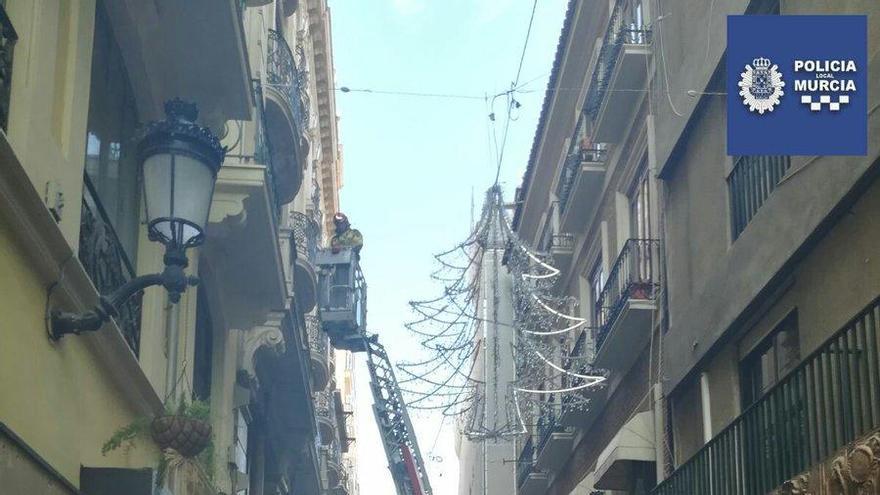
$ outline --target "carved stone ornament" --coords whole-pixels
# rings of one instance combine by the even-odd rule
[[[772,493],[776,495],[873,495],[880,494],[880,433],[875,433],[839,451],[836,456],[787,481],[777,490]]]
[[[780,495],[805,495],[811,492],[808,491],[810,480],[810,473],[805,473],[799,475],[792,479],[785,482],[777,493]]]
[[[277,355],[283,354],[286,348],[282,329],[282,323],[284,316],[284,312],[271,312],[263,325],[259,325],[245,332],[244,337],[244,343],[242,351],[242,368],[247,374],[252,383],[257,383],[257,378],[255,368],[256,353],[261,348],[265,347]]]

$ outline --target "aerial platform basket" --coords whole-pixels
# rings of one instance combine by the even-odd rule
[[[316,263],[319,268],[319,303],[323,330],[329,335],[331,343],[335,348],[349,350],[355,352],[362,352],[366,350],[364,336],[366,329],[366,283],[359,265],[359,255],[351,249],[344,249],[337,253],[327,250],[319,250],[316,255]]]

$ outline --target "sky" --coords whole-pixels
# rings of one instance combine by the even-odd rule
[[[518,68],[533,5],[532,0],[330,0],[336,85],[352,89],[348,92],[337,91],[336,100],[344,164],[344,184],[341,193],[342,210],[365,238],[361,264],[368,284],[368,332],[378,333],[393,362],[412,360],[420,351],[418,340],[402,326],[413,317],[407,302],[434,296],[442,289],[428,278],[435,267],[432,255],[454,246],[468,236],[472,218],[472,204],[478,213],[484,193],[494,180],[497,162],[491,122],[491,96],[510,88]],[[568,0],[537,0],[535,15],[519,81],[521,89],[513,96],[521,106],[512,113],[499,180],[510,202],[527,163]],[[364,354],[356,356],[358,481],[363,495],[393,495],[395,491],[374,419]],[[456,495],[459,465],[454,451],[455,423],[436,414],[410,410],[435,495]],[[506,98],[495,99],[495,136],[500,147],[505,124]],[[407,92],[472,96],[477,98],[423,97],[378,92]]]

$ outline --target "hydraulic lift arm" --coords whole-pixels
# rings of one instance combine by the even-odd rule
[[[371,380],[371,389],[374,399],[374,411],[375,417],[397,491],[397,495],[433,495],[424,464],[400,388],[394,374],[392,366],[384,347],[379,343],[376,334],[366,338],[367,362]]]

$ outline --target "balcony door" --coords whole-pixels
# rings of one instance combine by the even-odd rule
[[[629,215],[630,237],[629,246],[624,246],[623,251],[630,250],[626,258],[627,265],[626,269],[627,275],[622,282],[628,285],[625,291],[632,297],[639,299],[649,299],[653,297],[653,289],[656,277],[653,271],[655,249],[651,241],[654,237],[651,209],[651,187],[647,165],[647,157],[644,157],[639,167],[639,172],[628,197],[629,201]]]
[[[102,1],[98,1],[96,9],[88,116],[85,139],[84,182],[80,227],[79,258],[98,291],[103,294],[111,292],[135,276],[135,267],[140,228],[140,192],[135,148],[138,117],[134,98],[120,50],[116,42]],[[138,354],[140,339],[141,296],[137,294],[119,307],[119,314],[114,318],[132,350]]]
[[[637,178],[629,195],[629,214],[631,238],[638,239],[653,239],[653,234],[651,216],[651,196],[649,176],[647,168],[647,159],[643,157],[643,160],[639,167]]]
[[[132,89],[121,53],[113,34],[103,3],[98,1],[96,12],[89,108],[87,123],[85,169],[86,179],[91,183],[93,191],[84,190],[87,195],[92,191],[95,197],[87,199],[100,204],[106,217],[124,251],[128,262],[134,264],[136,259],[140,217],[139,212],[140,199],[136,153],[136,132],[139,120]]]

